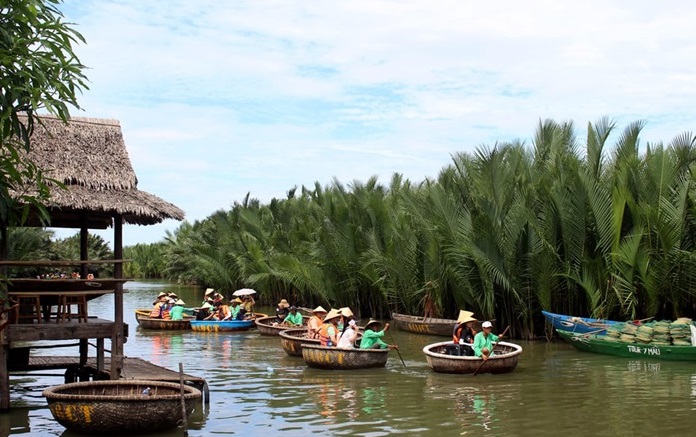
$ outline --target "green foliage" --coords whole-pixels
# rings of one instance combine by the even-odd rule
[[[80,260],[80,234],[78,234],[62,239],[56,240],[53,244],[53,250],[57,259],[66,260]],[[87,259],[94,260],[106,260],[114,258],[113,252],[102,237],[94,234],[88,234],[87,241]],[[88,269],[88,273],[92,273],[97,277],[113,277],[113,264],[105,263],[107,264],[98,264],[90,265]]]
[[[50,196],[49,182],[35,164],[26,159],[24,152],[30,148],[29,138],[35,123],[40,121],[37,114],[42,109],[66,122],[69,118],[69,105],[78,108],[77,95],[82,89],[86,89],[86,78],[83,73],[84,67],[73,52],[73,44],[84,42],[83,37],[62,20],[63,16],[57,8],[60,0],[5,0],[0,7],[0,235],[6,240],[5,227],[23,224],[31,208],[37,212],[44,222],[48,222],[48,213],[43,205]],[[0,298],[4,292],[0,289]]]
[[[540,121],[531,148],[516,142],[481,147],[473,154],[457,154],[436,180],[415,185],[396,174],[387,188],[374,179],[346,186],[335,180],[329,185],[290,190],[287,199],[273,199],[267,206],[249,198],[194,225],[185,223],[167,239],[164,251],[166,277],[230,290],[247,286],[259,289],[262,302],[273,303],[282,297],[307,306],[319,304],[335,307],[350,306],[362,316],[386,317],[392,311],[455,317],[460,309],[470,309],[480,318],[497,318],[502,326],[510,324],[517,336],[530,337],[542,334],[541,309],[570,314],[629,319],[649,317],[672,318],[689,312],[696,304],[696,218],[693,163],[696,156],[696,138],[690,134],[678,135],[669,146],[647,144],[646,153],[640,154],[639,138],[644,122],[632,123],[619,133],[614,148],[607,145],[616,128],[611,120],[604,118],[588,126],[586,144],[579,143],[571,122]]]
[[[164,256],[165,250],[165,242],[150,244],[137,244],[134,246],[128,246],[123,249],[124,258],[131,261],[124,264],[124,276],[128,278],[160,278],[165,269],[166,265]]]

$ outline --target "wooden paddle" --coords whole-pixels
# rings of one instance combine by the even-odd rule
[[[483,360],[481,364],[480,364],[472,375],[472,376],[476,376],[479,371],[482,367],[487,361],[488,360]],[[510,325],[509,324],[500,336],[498,336],[499,339],[503,337],[506,334],[510,327]],[[496,346],[497,344],[499,342],[496,342]]]
[[[404,368],[406,368],[405,362],[404,361],[402,357],[398,348],[399,347],[395,347],[395,348]],[[393,336],[390,330],[389,329],[390,338],[393,344],[396,346]]]

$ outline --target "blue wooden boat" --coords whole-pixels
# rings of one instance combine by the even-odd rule
[[[572,332],[583,334],[590,333],[601,335],[606,335],[606,328],[617,323],[623,323],[617,321],[601,319],[579,317],[552,313],[546,311],[542,311],[543,314],[556,330]]]
[[[193,320],[190,322],[192,331],[203,332],[221,332],[244,331],[248,330],[254,326],[254,320],[228,320],[224,321],[210,320]]]

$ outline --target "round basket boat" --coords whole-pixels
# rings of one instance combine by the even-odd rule
[[[362,349],[354,348],[348,349],[322,346],[304,343],[301,346],[302,355],[305,362],[309,367],[332,370],[349,370],[370,368],[377,367],[385,367],[388,359],[389,349]]]
[[[255,322],[258,332],[262,335],[275,336],[279,335],[281,331],[289,329],[287,325],[279,325],[280,320],[274,316],[266,316],[264,317],[255,318]],[[303,316],[303,326],[307,326],[306,325],[309,319],[309,316]]]
[[[180,384],[156,381],[134,380],[115,380],[72,383],[51,387],[43,391],[43,395],[47,400],[50,411],[57,421],[71,431],[87,434],[121,434],[150,433],[173,428],[182,420]],[[200,401],[202,395],[198,389],[184,385],[184,399],[187,417],[193,410],[195,403]]]
[[[511,372],[515,369],[518,363],[518,358],[522,351],[522,347],[516,344],[507,342],[499,342],[494,349],[494,355],[489,358],[484,365],[481,357],[471,356],[454,356],[448,354],[448,348],[454,344],[450,341],[446,342],[441,342],[428,345],[423,348],[428,364],[435,372],[444,373],[466,374],[481,373],[490,373],[494,374]]]
[[[280,332],[279,335],[281,338],[281,345],[283,349],[289,356],[302,357],[302,343],[307,344],[320,345],[320,339],[311,339],[307,338],[307,328],[299,328],[297,329],[287,329]]]

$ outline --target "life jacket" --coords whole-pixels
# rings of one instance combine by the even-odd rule
[[[463,324],[456,324],[454,328],[453,329],[453,333],[452,335],[454,344],[459,344],[459,342],[462,336],[462,330],[463,332],[466,328],[465,324],[461,323]]]
[[[170,310],[167,306],[167,308],[162,310],[162,318],[165,319],[169,319],[171,318],[170,314]]]
[[[315,339],[319,338],[318,332],[323,322],[319,316],[313,315],[308,321],[308,338]]]
[[[323,323],[320,327],[318,331],[320,343],[321,346],[336,346],[334,339],[330,336],[329,332],[329,328],[332,327],[336,332],[336,327],[332,323]]]
[[[160,318],[162,313],[161,312],[161,304],[159,303],[153,307],[149,316],[151,318]]]
[[[225,305],[220,305],[219,311],[218,314],[218,319],[221,320],[230,315],[230,311],[229,306]]]

